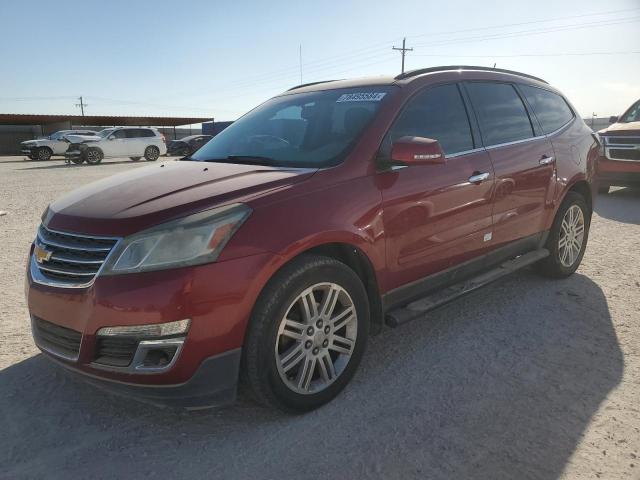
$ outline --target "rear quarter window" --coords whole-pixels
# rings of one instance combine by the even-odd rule
[[[574,114],[562,96],[541,88],[525,85],[520,85],[520,88],[530,105],[540,123],[545,134],[552,133],[565,125],[574,118]]]

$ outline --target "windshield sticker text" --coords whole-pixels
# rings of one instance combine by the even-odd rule
[[[356,93],[344,94],[339,97],[336,102],[338,103],[343,102],[377,102],[382,100],[386,93],[376,93],[374,92],[370,93],[366,93]]]

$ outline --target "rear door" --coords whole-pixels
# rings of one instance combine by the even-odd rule
[[[555,160],[552,145],[542,132],[536,120],[530,114],[515,86],[509,82],[465,82],[464,86],[468,93],[478,121],[483,142],[491,158],[495,171],[496,187],[493,211],[493,239],[496,247],[520,239],[529,238],[533,244],[537,239],[533,236],[544,230],[547,209],[551,207],[551,195],[555,180]]]
[[[142,137],[145,129],[135,128],[126,129],[127,138],[125,142],[125,153],[123,153],[123,156],[135,157],[139,157],[143,155],[145,146],[144,141]]]
[[[489,245],[491,226],[491,200],[493,192],[494,174],[489,156],[473,135],[474,128],[457,84],[445,84],[426,88],[409,100],[383,140],[379,161],[381,165],[388,164],[393,141],[404,136],[416,136],[433,138],[439,141],[446,155],[445,164],[413,166],[405,168],[391,167],[381,171],[380,178],[383,200],[383,218],[386,242],[388,276],[391,288],[401,286],[480,255]],[[470,176],[485,174],[485,180],[470,184]]]

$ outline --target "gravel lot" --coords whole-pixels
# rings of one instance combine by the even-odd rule
[[[0,218],[1,272],[0,283],[0,478],[202,478],[313,478],[544,479],[567,478],[640,479],[640,192],[622,188],[599,198],[586,256],[577,274],[564,281],[548,281],[526,270],[415,322],[372,339],[358,375],[338,400],[306,416],[284,416],[242,401],[230,408],[188,413],[162,410],[106,395],[64,373],[41,356],[31,340],[23,291],[25,257],[43,210],[50,201],[77,186],[120,171],[143,166],[129,161],[108,161],[97,167],[64,165],[63,161],[31,162],[16,156],[0,158],[0,209],[9,212]]]

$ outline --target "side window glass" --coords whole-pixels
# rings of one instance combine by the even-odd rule
[[[560,128],[569,122],[574,117],[573,113],[564,99],[560,96],[554,93],[544,89],[520,84],[520,88],[541,124],[544,133],[548,134]]]
[[[117,130],[110,136],[113,138],[117,139],[121,139],[126,138],[126,131],[123,129],[119,129],[121,130]]]
[[[126,129],[126,137],[129,138],[138,138],[142,136],[140,132],[142,131],[139,129]]]
[[[383,141],[381,152],[382,158],[390,158],[392,142],[404,136],[416,136],[437,139],[446,155],[450,155],[474,149],[474,147],[470,124],[462,98],[456,85],[450,84],[429,88],[411,99],[397,118]]]
[[[466,86],[472,103],[477,114],[485,146],[489,146],[532,138],[534,135],[531,122],[522,100],[512,85],[503,83],[469,82]]]

